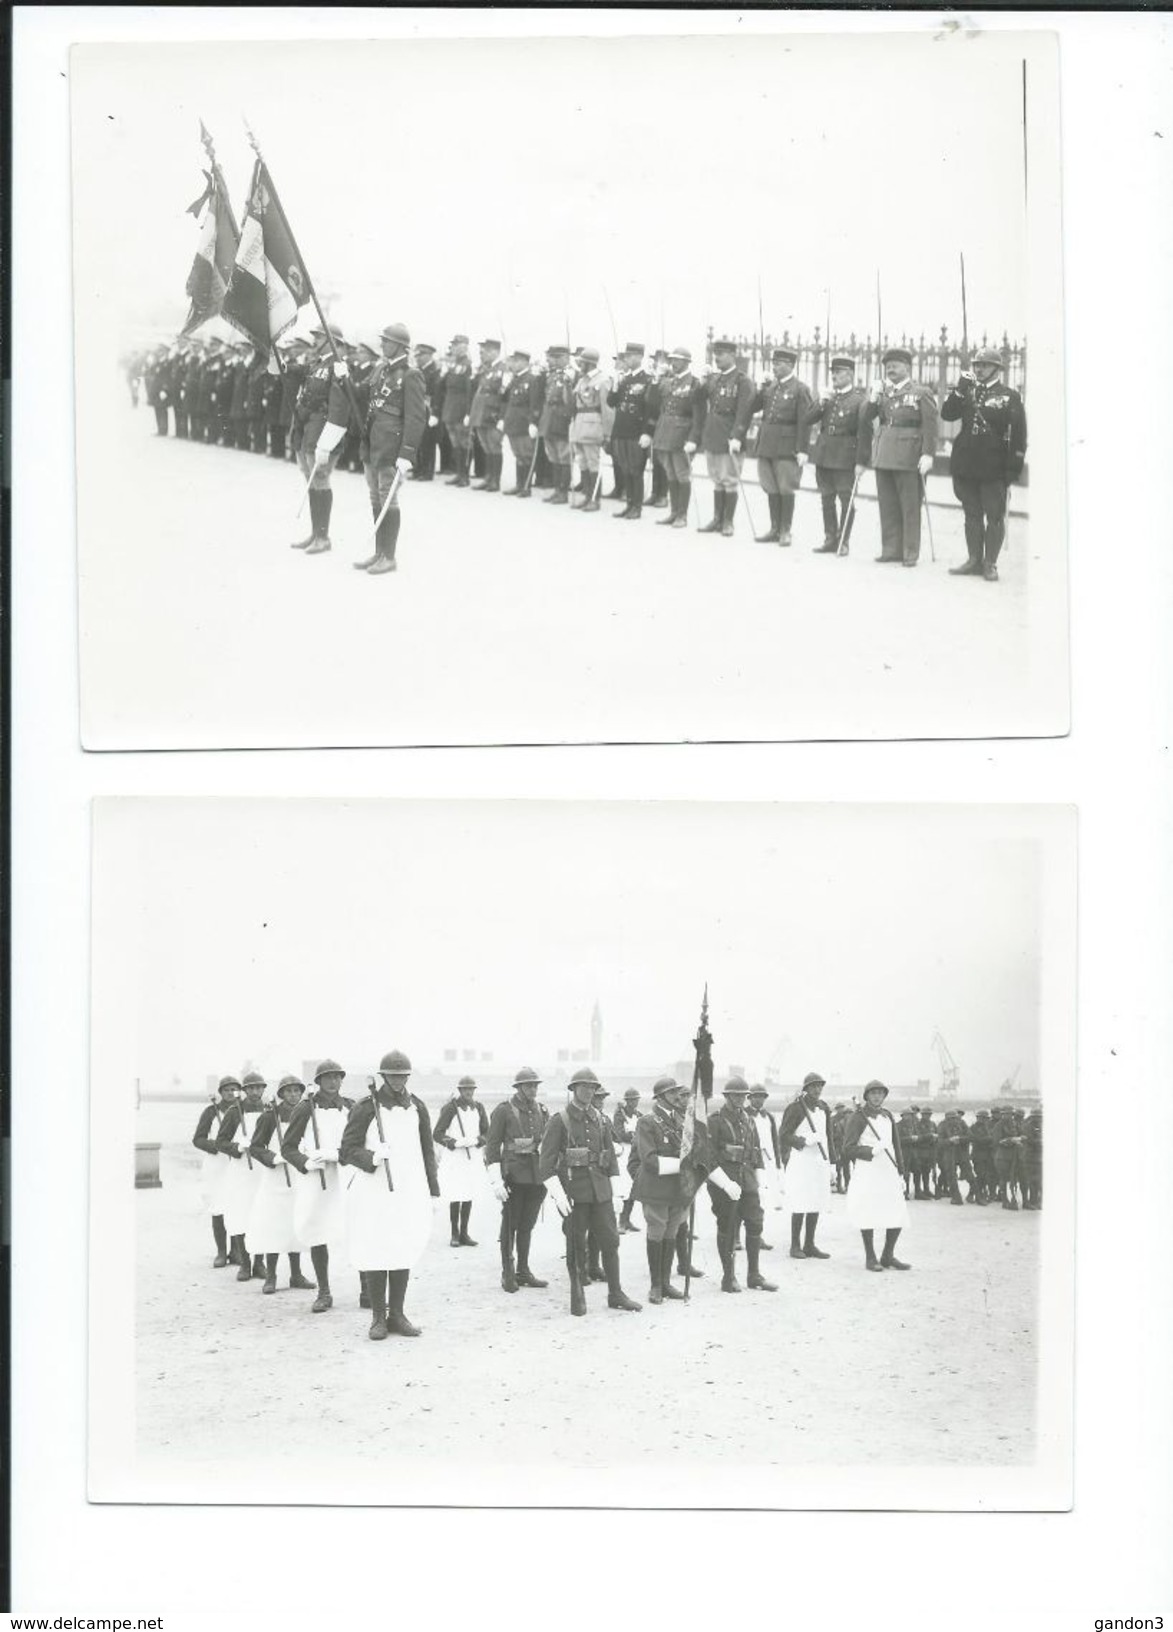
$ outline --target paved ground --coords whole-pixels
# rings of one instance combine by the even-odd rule
[[[632,1314],[607,1311],[605,1287],[590,1287],[588,1319],[570,1318],[557,1218],[548,1206],[535,1238],[532,1263],[549,1290],[502,1293],[491,1207],[474,1209],[475,1250],[449,1248],[446,1208],[435,1217],[432,1243],[409,1289],[408,1311],[425,1330],[420,1339],[370,1343],[351,1275],[336,1275],[336,1308],[314,1317],[311,1294],[284,1290],[275,1297],[210,1266],[214,1244],[196,1192],[197,1154],[188,1146],[164,1143],[161,1190],[136,1192],[138,1453],[179,1473],[187,1463],[229,1469],[234,1461],[260,1455],[295,1467],[326,1452],[365,1464],[382,1443],[399,1459],[598,1467],[675,1458],[739,1465],[1022,1466],[1033,1454],[1039,1216],[937,1202],[915,1204],[901,1251],[915,1266],[908,1274],[869,1275],[838,1196],[820,1231],[829,1261],[795,1263],[785,1253],[783,1215],[769,1215],[764,1267],[781,1290],[733,1297],[719,1292],[708,1203],[698,1204],[698,1260],[707,1271],[688,1305],[669,1304]],[[647,1290],[644,1235],[623,1236],[621,1258],[626,1289],[642,1302]]]
[[[958,510],[934,503],[935,567],[925,544],[917,570],[879,566],[876,504],[862,503],[849,559],[813,556],[822,523],[811,475],[799,496],[793,549],[756,545],[742,504],[733,540],[658,527],[652,510],[637,525],[613,521],[614,504],[590,515],[445,486],[408,484],[398,574],[375,580],[350,568],[365,553],[370,514],[361,475],[336,474],[332,554],[310,559],[286,547],[306,529],[295,517],[302,485],[292,466],[244,453],[154,437],[152,415],[112,401],[106,499],[81,498],[85,742],[91,746],[302,746],[406,743],[699,740],[1017,734],[1038,694],[1039,605],[1053,595],[1054,547],[1043,557],[1024,517],[1013,517],[1000,583],[950,578],[945,569],[965,557]],[[711,515],[711,488],[698,477],[693,520]],[[759,531],[767,524],[763,495],[752,485],[748,499]]]

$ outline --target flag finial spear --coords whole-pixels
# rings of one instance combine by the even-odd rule
[[[258,159],[262,158],[261,152],[257,138],[248,120],[247,116],[242,114],[242,121],[244,125],[248,142],[257,156]]]

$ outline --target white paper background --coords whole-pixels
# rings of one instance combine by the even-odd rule
[[[902,1560],[916,1554],[918,1606],[948,1605],[953,1627],[1084,1628],[1098,1616],[1173,1614],[1171,1460],[1168,1134],[1170,921],[1168,745],[1171,479],[1165,383],[1169,375],[1173,68],[1169,21],[1162,16],[1022,14],[983,17],[982,27],[1057,27],[1062,38],[1074,730],[1065,742],[591,751],[84,757],[77,748],[76,627],[72,540],[66,52],[69,39],[158,34],[158,12],[17,16],[20,69],[16,284],[14,839],[15,1322],[14,1544],[17,1608],[42,1613],[166,1614],[169,1632],[210,1623],[183,1608],[214,1585],[225,1625],[320,1625],[319,1604],[344,1621],[398,1565],[393,1589],[404,1612],[433,1614],[438,1572],[446,1583],[449,1619],[501,1620],[502,1598],[487,1589],[508,1560],[525,1559],[527,1604],[568,1628],[620,1615],[635,1620],[683,1603],[700,1622],[728,1612],[727,1559],[759,1561],[757,1615],[772,1619],[796,1557],[815,1587],[805,1617],[838,1627],[860,1612],[877,1632],[908,1624]],[[1080,806],[1080,1182],[1084,1196],[1097,1170],[1106,1119],[1121,1129],[1135,1178],[1111,1212],[1081,1212],[1078,1231],[1076,1509],[1066,1516],[836,1515],[285,1514],[86,1507],[84,1487],[87,1144],[88,800],[93,793],[311,793],[686,798],[713,791],[763,798],[1058,801]],[[303,1560],[304,1573],[258,1568],[225,1519]],[[216,11],[217,34],[271,35],[286,14]],[[594,1562],[597,1593],[566,1592],[567,1551]],[[614,1586],[605,1561],[621,1554],[634,1562],[626,1594]],[[173,12],[166,23],[205,35],[212,14]],[[824,14],[787,20],[792,27],[827,28]],[[835,27],[875,27],[872,16],[835,18]],[[428,21],[460,31],[459,13]]]

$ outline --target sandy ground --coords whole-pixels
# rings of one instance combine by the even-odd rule
[[[334,1275],[335,1309],[312,1316],[312,1293],[288,1291],[284,1260],[277,1297],[211,1267],[214,1245],[196,1188],[198,1153],[171,1142],[162,1151],[163,1189],[136,1191],[138,1452],[179,1470],[189,1457],[225,1466],[253,1454],[295,1463],[324,1449],[366,1460],[384,1433],[397,1458],[601,1466],[671,1458],[784,1466],[1028,1464],[1034,1455],[1038,1215],[917,1202],[900,1249],[912,1272],[869,1275],[838,1196],[819,1230],[829,1261],[790,1261],[784,1215],[768,1214],[763,1269],[780,1290],[729,1296],[719,1292],[712,1214],[704,1197],[697,1209],[697,1261],[707,1271],[688,1304],[648,1305],[644,1234],[621,1237],[624,1289],[646,1305],[638,1315],[607,1310],[605,1286],[588,1288],[589,1317],[571,1318],[557,1215],[548,1205],[535,1235],[531,1264],[550,1289],[507,1295],[501,1290],[493,1204],[473,1208],[474,1250],[450,1248],[446,1206],[437,1209],[430,1248],[412,1278],[406,1310],[424,1330],[420,1339],[370,1342],[352,1273]],[[673,1408],[639,1409],[661,1383]],[[306,1403],[305,1417],[289,1412],[288,1387]],[[315,1403],[328,1407],[328,1421],[313,1417]],[[584,1387],[599,1408],[583,1411]]]
[[[1017,734],[1037,689],[1038,616],[1053,596],[1057,545],[1030,538],[1025,517],[1012,517],[1000,583],[949,578],[946,567],[965,559],[961,520],[945,478],[932,479],[935,567],[925,538],[917,571],[879,566],[877,505],[861,503],[849,559],[813,556],[823,530],[811,473],[798,497],[794,548],[755,545],[743,502],[733,540],[695,532],[713,505],[699,458],[689,530],[656,527],[664,512],[646,510],[640,524],[616,523],[613,503],[588,516],[544,505],[431,484],[407,484],[398,574],[374,580],[350,567],[368,553],[370,517],[363,476],[336,473],[331,554],[308,559],[287,546],[309,530],[295,515],[304,484],[292,466],[242,452],[156,437],[150,412],[111,402],[113,453],[100,486],[84,484],[80,502],[84,727],[87,746],[298,746],[466,742],[650,741]],[[749,504],[758,532],[769,518],[747,459]]]

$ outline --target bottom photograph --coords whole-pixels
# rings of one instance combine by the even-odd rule
[[[94,1501],[385,1505],[1056,1510],[1070,1506],[1073,1372],[1076,812],[1059,806],[251,799],[104,799],[93,806],[89,1497]]]

